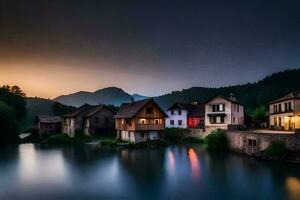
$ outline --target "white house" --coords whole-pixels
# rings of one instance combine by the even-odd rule
[[[202,125],[203,128],[204,120],[204,105],[196,102],[194,102],[189,104],[185,103],[176,103],[171,106],[171,107],[167,109],[167,112],[168,118],[165,119],[165,123],[166,128],[198,128]]]
[[[230,98],[221,96],[220,95],[216,95],[210,99],[205,103],[205,130],[206,132],[210,132],[217,129],[222,129],[226,130],[231,129],[235,129],[244,124],[244,108],[242,104],[237,101],[233,95],[232,94]]]

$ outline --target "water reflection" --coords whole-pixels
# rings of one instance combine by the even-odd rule
[[[188,157],[190,162],[192,175],[194,180],[199,178],[200,176],[200,163],[196,153],[194,149],[192,148],[188,148],[187,153]]]
[[[175,158],[174,154],[171,150],[167,152],[167,163],[168,171],[172,174],[174,174],[175,170]]]
[[[20,183],[24,185],[36,184],[41,182],[45,183],[57,183],[57,177],[63,184],[67,180],[68,172],[66,169],[63,157],[62,152],[58,150],[53,150],[46,153],[48,154],[40,154],[36,150],[34,145],[31,144],[19,145],[19,175]]]
[[[300,179],[299,179],[295,177],[288,177],[286,181],[286,186],[288,193],[289,199],[294,200],[299,200],[300,198]]]

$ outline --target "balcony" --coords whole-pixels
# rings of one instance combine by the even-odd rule
[[[148,131],[153,130],[164,130],[164,124],[134,124],[130,125],[124,124],[120,124],[116,126],[116,129],[120,130],[133,131],[141,131],[150,130]]]
[[[164,129],[164,125],[162,124],[136,124],[135,129],[138,130],[162,130]]]

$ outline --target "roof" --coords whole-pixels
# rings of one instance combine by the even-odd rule
[[[269,102],[269,104],[275,103],[288,100],[295,99],[300,99],[300,91],[294,91],[296,92],[292,92],[287,95],[280,98],[276,100]]]
[[[156,105],[160,110],[162,112],[166,115],[164,111],[160,108],[154,100],[153,98],[147,98],[147,99],[136,101],[135,101],[131,103],[123,103],[120,108],[119,112],[113,117],[116,118],[131,118],[135,116],[138,112],[139,111],[150,102],[154,102]]]
[[[188,116],[194,117],[199,116],[204,116],[205,114],[205,108],[204,104],[200,103],[199,104],[185,103],[174,103],[171,107],[166,110],[170,110],[176,108],[176,107],[179,108],[183,109],[188,111]]]
[[[99,105],[95,106],[92,106],[94,107],[90,109],[89,112],[86,113],[84,117],[87,118],[91,117],[96,114],[103,109],[106,108],[109,110],[110,110],[107,106],[103,105]]]
[[[43,123],[60,123],[61,121],[61,117],[55,116],[37,116],[37,118],[38,122]]]
[[[93,105],[86,104],[82,105],[82,106],[78,108],[74,111],[63,116],[61,117],[66,118],[71,118],[75,117],[80,114],[83,114],[83,117],[90,117],[97,113],[104,108],[108,108],[110,110],[106,105]]]
[[[62,116],[62,117],[67,118],[76,117],[77,115],[90,112],[95,106],[92,106],[88,104],[85,104],[81,106],[74,111]]]
[[[214,95],[214,96],[207,100],[205,103],[206,104],[211,101],[217,97],[223,98],[224,99],[232,103],[239,104],[240,105],[244,105],[242,104],[238,101],[234,99],[231,99],[231,98],[219,95]]]

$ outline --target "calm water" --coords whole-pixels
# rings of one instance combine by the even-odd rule
[[[230,154],[208,154],[203,147],[182,146],[148,150],[107,150],[95,151],[92,145],[62,148],[56,147],[49,147],[29,144],[0,148],[0,199],[10,199],[15,200],[22,199],[53,199],[57,200],[64,199],[184,199],[288,199],[300,199],[300,166],[281,163],[258,161],[248,157]]]

